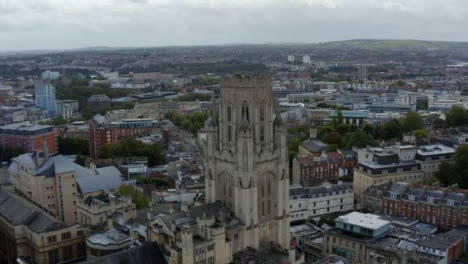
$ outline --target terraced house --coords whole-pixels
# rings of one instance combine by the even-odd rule
[[[413,185],[402,182],[396,183],[389,183],[378,186],[374,186],[365,191],[362,197],[362,208],[375,212],[391,215],[407,217],[417,219],[423,222],[435,225],[442,229],[446,230],[462,226],[468,226],[468,198],[465,193],[460,190],[439,188],[433,188],[422,185]]]

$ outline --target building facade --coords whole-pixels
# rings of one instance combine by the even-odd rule
[[[65,119],[69,119],[73,118],[77,116],[79,112],[79,102],[76,100],[57,100],[57,116],[61,116]]]
[[[354,194],[352,190],[352,186],[349,184],[324,184],[323,186],[309,187],[303,187],[299,185],[294,185],[290,187],[289,196],[289,213],[292,221],[303,221],[309,218],[332,213],[350,211],[354,209]]]
[[[49,154],[53,154],[58,153],[57,137],[58,133],[54,127],[46,125],[34,125],[27,122],[22,122],[1,126],[0,127],[0,143],[5,147],[18,148],[28,152],[39,151],[43,150],[44,146],[47,146]]]
[[[93,227],[99,226],[107,223],[107,218],[114,213],[117,212],[122,214],[123,220],[136,219],[136,206],[132,202],[130,197],[111,195],[113,194],[101,194],[87,197],[80,197],[77,202],[78,223],[84,226]]]
[[[426,145],[428,146],[423,146],[418,149],[415,157],[417,162],[421,163],[421,167],[424,173],[424,179],[427,179],[432,176],[439,170],[439,167],[442,162],[453,162],[453,157],[455,153],[455,149],[444,145]]]
[[[24,261],[35,261],[32,263],[44,264],[83,261],[86,257],[86,246],[84,240],[86,233],[84,228],[78,224],[66,225],[59,221],[31,203],[23,198],[4,189],[0,189],[0,263],[27,263]],[[18,258],[25,262],[17,262]]]
[[[390,184],[386,184],[370,187],[364,194],[362,198],[362,208],[372,212],[381,213],[388,215],[405,217],[419,220],[419,221],[432,224],[442,229],[446,230],[462,226],[468,226],[468,199],[465,198],[465,194],[454,190],[438,188],[431,188],[427,186],[417,186],[401,182]]]
[[[219,103],[214,115],[205,127],[207,137],[203,147],[203,151],[206,167],[206,199],[208,203],[221,202],[234,213],[246,227],[240,243],[239,249],[250,247],[258,249],[272,242],[285,249],[289,249],[289,216],[288,212],[289,188],[288,163],[286,132],[281,120],[277,104],[273,99],[270,78],[258,76],[235,76],[223,80]]]
[[[108,125],[90,125],[89,130],[89,141],[90,147],[89,145],[90,156],[93,160],[99,158],[99,152],[102,146],[108,143],[112,143],[117,142],[117,127]]]
[[[324,249],[323,251],[326,256],[333,254],[345,258],[354,263],[364,263],[367,261],[368,249],[367,245],[373,243],[387,234],[390,230],[390,222],[382,219],[379,216],[371,214],[365,214],[357,212],[353,212],[346,215],[341,216],[335,219],[336,224],[334,228],[326,232],[324,236]]]
[[[55,86],[45,83],[40,83],[35,85],[35,105],[40,108],[46,110],[49,118],[55,118],[57,113],[56,112],[56,103]]]
[[[391,146],[390,149],[374,148],[364,148],[358,150],[358,164],[354,170],[353,187],[353,192],[359,197],[365,190],[374,185],[379,185],[388,182],[393,182],[402,181],[412,183],[419,182],[424,180],[424,174],[421,167],[421,164],[415,160],[416,151],[416,147],[409,145],[397,145],[395,146]]]
[[[348,176],[353,170],[356,163],[355,155],[350,152],[343,153],[335,152],[329,152],[319,157],[301,156],[296,157],[293,161],[293,171],[292,180],[293,184],[299,184],[306,187],[311,186],[316,186],[326,181],[335,180],[342,176]]]
[[[140,118],[136,119],[124,119],[117,121],[111,122],[111,125],[117,127],[117,138],[136,137],[147,136],[151,135],[156,131],[158,123],[157,121],[149,118]]]

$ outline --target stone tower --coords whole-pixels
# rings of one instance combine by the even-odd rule
[[[271,242],[279,245],[285,249],[289,249],[289,217],[288,212],[289,196],[288,155],[287,151],[286,130],[282,123],[277,103],[272,96],[271,83],[269,77],[261,76],[235,76],[222,80],[220,98],[212,117],[205,125],[206,139],[203,143],[204,155],[206,167],[206,197],[208,204],[218,200],[224,203],[245,225],[245,229],[239,243],[242,249],[249,246],[257,249]]]

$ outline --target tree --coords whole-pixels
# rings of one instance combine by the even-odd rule
[[[453,127],[466,125],[468,122],[468,118],[467,111],[463,108],[459,106],[453,106],[446,114],[446,118],[445,122],[448,127]]]
[[[426,131],[422,129],[417,129],[419,130],[415,130],[413,131],[413,135],[416,139],[416,141],[419,145],[419,142],[421,142],[421,140],[429,138],[428,137],[428,135]]]
[[[292,161],[297,154],[298,152],[299,146],[302,141],[302,139],[300,138],[293,138],[288,141],[288,145],[289,163],[290,167],[292,167]]]
[[[0,161],[3,161],[10,162],[11,159],[25,153],[25,152],[23,149],[19,148],[13,148],[5,146],[2,146],[0,143]]]
[[[428,100],[420,100],[416,102],[416,109],[417,111],[422,110],[428,110]]]
[[[145,156],[148,157],[148,162],[150,166],[159,165],[164,163],[164,157],[162,151],[162,147],[158,144],[154,144],[148,145],[134,139],[130,138],[113,143],[109,143],[102,146],[99,153],[99,157],[106,159],[121,157]]]
[[[384,124],[382,131],[382,139],[387,140],[397,139],[397,140],[401,139],[403,135],[402,128],[400,122],[396,119],[392,119]]]
[[[203,127],[205,121],[208,119],[209,115],[208,113],[199,111],[192,113],[191,117],[181,115],[177,113],[173,112],[168,113],[166,116],[173,124],[180,128],[190,132],[195,135],[197,134],[199,130]]]
[[[415,130],[422,129],[424,126],[424,121],[422,117],[416,112],[412,111],[408,111],[406,115],[402,120],[402,126],[405,132],[410,132]]]
[[[149,198],[144,197],[143,193],[137,188],[135,186],[129,185],[122,185],[119,189],[119,194],[127,197],[131,197],[132,201],[136,206],[137,209],[140,209],[148,207],[149,202]]]
[[[450,186],[456,183],[457,181],[457,174],[456,170],[455,165],[450,163],[446,161],[443,161],[439,166],[439,170],[435,173],[434,177],[435,176],[439,182],[441,186],[445,187]]]
[[[465,144],[460,146],[456,149],[455,156],[456,177],[456,181],[462,189],[463,188],[468,188],[468,145]]]
[[[342,137],[339,132],[334,131],[333,132],[327,133],[323,140],[324,142],[330,145],[334,145],[338,148],[342,147]]]
[[[370,134],[366,133],[362,130],[358,130],[358,131],[346,134],[344,149],[350,149],[353,147],[363,148],[367,146],[375,146],[378,144]]]
[[[89,141],[88,139],[80,138],[67,138],[59,136],[58,139],[58,147],[61,154],[70,155],[82,155],[86,156],[89,155]]]

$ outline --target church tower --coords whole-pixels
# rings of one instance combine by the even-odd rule
[[[208,204],[219,200],[234,213],[243,223],[245,227],[240,243],[241,250],[247,247],[259,248],[271,242],[280,246],[285,249],[289,249],[289,216],[288,212],[289,196],[289,178],[286,130],[282,123],[278,105],[272,95],[271,82],[269,77],[261,76],[238,76],[222,79],[219,101],[210,120],[205,124],[206,138],[203,142],[204,156],[206,167],[206,199]]]

